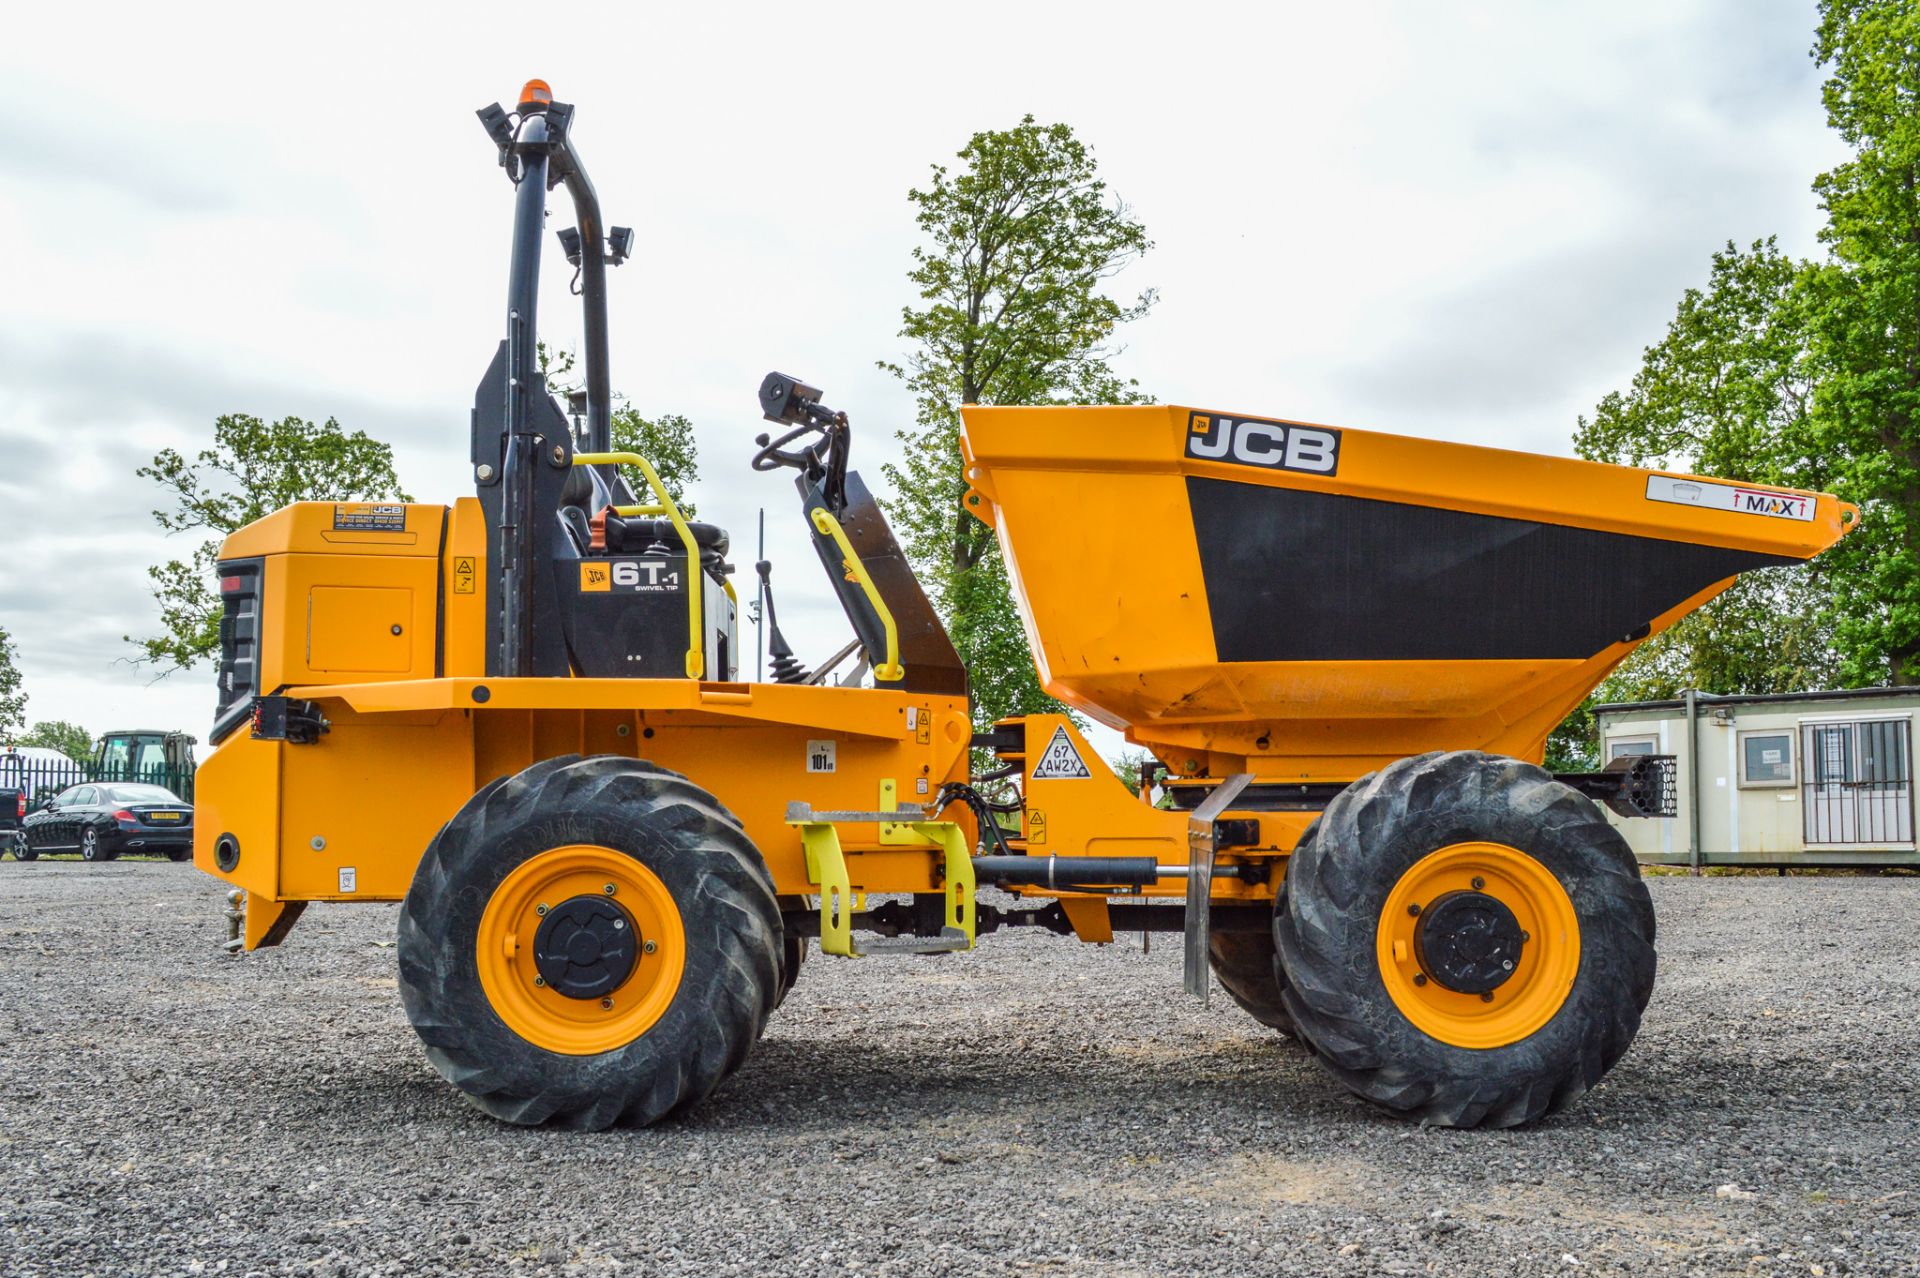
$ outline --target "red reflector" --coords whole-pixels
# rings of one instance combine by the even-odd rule
[[[27,807],[27,801],[24,791],[17,796],[17,807],[16,816],[22,818],[26,815]]]
[[[219,579],[219,590],[221,594],[238,593],[246,589],[247,583],[247,578],[239,576],[224,576]]]

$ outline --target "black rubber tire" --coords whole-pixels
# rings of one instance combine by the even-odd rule
[[[175,849],[169,850],[166,854],[168,860],[176,863],[185,862],[191,858],[191,849]]]
[[[419,865],[401,913],[397,943],[400,993],[408,1015],[436,1069],[486,1112],[506,1122],[597,1130],[619,1122],[646,1125],[702,1100],[745,1061],[775,1002],[784,936],[771,874],[740,826],[715,798],[675,773],[629,758],[567,756],[542,762],[481,789],[436,836]],[[523,1039],[500,1019],[481,985],[474,952],[481,913],[510,870],[542,850],[573,843],[597,844],[631,856],[661,878],[679,908],[688,946],[681,983],[666,1011],[643,1035],[616,1049],[588,1057],[549,1052]]]
[[[775,1000],[775,1008],[781,1005],[796,983],[809,951],[809,937],[789,934],[783,937],[779,982]],[[805,897],[783,897],[779,899],[783,910],[796,910],[805,908]]]
[[[11,849],[14,859],[20,862],[30,862],[37,859],[39,853],[30,844],[23,833],[16,833]]]
[[[1345,1086],[1381,1107],[1434,1126],[1510,1128],[1561,1110],[1594,1086],[1626,1051],[1639,1026],[1655,977],[1655,923],[1650,897],[1626,841],[1593,803],[1533,764],[1467,750],[1406,758],[1356,782],[1334,799],[1289,858],[1284,907],[1276,912],[1274,931],[1295,1033]],[[1422,856],[1451,844],[1481,839],[1522,849],[1550,870],[1569,894],[1580,927],[1581,955],[1572,990],[1549,1022],[1521,1041],[1487,1050],[1452,1046],[1422,1032],[1396,1007],[1379,971],[1375,948],[1380,915],[1392,886]]]
[[[1213,973],[1232,1001],[1263,1025],[1290,1035],[1294,1025],[1284,1004],[1275,943],[1271,932],[1212,932],[1209,937],[1209,955]]]
[[[106,862],[116,860],[119,853],[100,845],[97,831],[90,828],[82,831],[80,843],[80,855],[85,862]]]

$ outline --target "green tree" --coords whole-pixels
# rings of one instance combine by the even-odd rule
[[[293,502],[313,500],[350,501],[411,500],[400,486],[389,445],[358,431],[346,433],[333,418],[319,425],[292,416],[271,423],[251,415],[231,414],[216,419],[213,445],[190,460],[168,447],[136,473],[157,482],[172,501],[172,509],[152,512],[166,533],[200,535],[203,539],[186,560],[172,560],[149,569],[164,633],[131,642],[165,674],[217,655],[220,603],[212,582],[219,547],[226,535]]]
[[[1136,384],[1111,369],[1118,326],[1144,314],[1156,300],[1150,289],[1124,303],[1106,294],[1107,281],[1151,247],[1144,228],[1101,181],[1093,154],[1066,124],[1038,125],[1029,115],[1014,129],[976,133],[959,153],[957,171],[935,164],[927,186],[909,191],[921,236],[909,275],[919,302],[904,308],[901,335],[914,345],[904,364],[881,364],[905,382],[917,400],[916,426],[899,432],[907,460],[883,469],[896,495],[886,508],[970,672],[978,721],[1060,708],[1041,690],[992,532],[964,511],[959,406],[1145,402]]]
[[[16,664],[16,648],[5,627],[0,627],[0,736],[6,735],[10,730],[23,724],[26,695],[21,688],[21,676]]]
[[[1863,527],[1830,552],[1836,637],[1850,682],[1920,684],[1920,9],[1909,0],[1824,0],[1812,55],[1831,70],[1822,90],[1829,123],[1853,150],[1850,158],[1814,181],[1828,220],[1820,235],[1829,258],[1805,271],[1802,281],[1818,387],[1809,429],[1798,443],[1812,474],[1863,508]]]
[[[30,730],[20,736],[17,744],[22,746],[41,747],[57,750],[76,762],[86,762],[92,759],[95,746],[94,738],[83,726],[67,721],[54,720],[35,723]]]
[[[610,415],[610,435],[614,450],[637,453],[648,460],[674,501],[689,518],[695,515],[695,507],[687,498],[687,487],[698,479],[698,452],[692,422],[685,416],[669,413],[649,419],[627,404],[621,403]],[[651,500],[650,495],[642,493],[643,500]]]

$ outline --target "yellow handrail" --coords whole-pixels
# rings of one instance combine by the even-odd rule
[[[652,466],[643,456],[631,452],[575,453],[572,465],[630,465],[639,469],[656,499],[653,505],[615,506],[614,512],[623,517],[666,516],[675,528],[688,557],[689,643],[685,659],[686,675],[694,679],[703,679],[705,670],[702,589],[703,571],[698,544],[684,518]]]
[[[817,506],[812,511],[812,521],[817,530],[831,538],[844,556],[844,562],[862,588],[866,598],[884,627],[886,643],[885,661],[874,664],[874,674],[877,681],[896,682],[904,678],[904,667],[900,664],[896,623],[866,568],[851,545],[841,525],[829,511]]]

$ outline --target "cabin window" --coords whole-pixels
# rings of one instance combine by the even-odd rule
[[[1793,733],[1789,731],[1748,731],[1739,734],[1740,784],[1743,788],[1787,787],[1793,785],[1795,780]]]
[[[1653,736],[1611,737],[1607,742],[1607,761],[1611,762],[1616,759],[1626,756],[1649,756],[1658,752],[1658,738]]]

